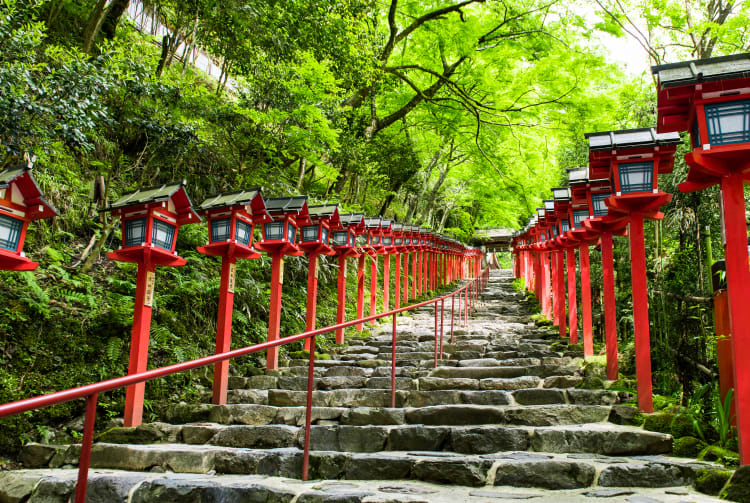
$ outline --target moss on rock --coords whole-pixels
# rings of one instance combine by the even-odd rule
[[[718,495],[732,476],[732,472],[724,470],[712,469],[699,469],[696,473],[696,478],[694,486],[697,491],[714,496]]]
[[[675,438],[673,442],[673,455],[681,457],[696,458],[699,454],[706,446],[704,442],[697,438],[689,436],[679,438]]]

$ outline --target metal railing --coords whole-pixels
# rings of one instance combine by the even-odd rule
[[[395,407],[396,378],[397,314],[434,304],[435,326],[434,367],[443,356],[443,333],[444,303],[447,298],[451,297],[451,313],[450,342],[454,341],[455,299],[459,297],[459,323],[468,324],[469,311],[485,288],[489,277],[489,268],[485,268],[479,275],[460,288],[445,295],[408,306],[346,322],[238,349],[164,367],[36,397],[0,405],[0,418],[6,417],[82,398],[87,399],[75,497],[75,503],[85,503],[96,412],[98,394],[210,365],[310,338],[310,348],[306,408],[305,430],[303,456],[302,480],[308,479],[311,418],[315,362],[315,340],[317,336],[359,324],[392,316],[391,407]],[[438,331],[438,303],[440,303],[440,326]]]

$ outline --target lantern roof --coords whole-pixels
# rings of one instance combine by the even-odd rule
[[[245,207],[253,217],[260,217],[264,219],[270,219],[262,195],[262,187],[252,189],[228,192],[208,197],[199,206],[199,210],[202,215],[212,211],[241,206]]]
[[[392,220],[385,219],[381,219],[381,222],[380,227],[382,231],[390,233],[392,230]]]
[[[551,212],[554,211],[554,201],[552,200],[545,200],[543,201],[544,205],[544,210]]]
[[[391,225],[391,231],[394,232],[402,232],[404,227],[404,224],[396,222],[393,222]]]
[[[588,166],[583,166],[577,168],[567,169],[569,184],[573,185],[575,184],[588,183]]]
[[[674,132],[666,133],[657,133],[655,128],[639,128],[635,129],[587,133],[583,136],[589,140],[589,150],[593,151],[653,147],[665,145],[679,145],[682,141],[678,133]]]
[[[341,221],[338,209],[338,204],[325,204],[321,205],[308,206],[308,213],[311,221],[316,224],[322,221],[327,221],[331,228],[339,228],[341,225]]]
[[[555,201],[561,201],[570,200],[571,195],[570,193],[570,189],[566,187],[560,187],[556,188],[552,188],[553,197]]]
[[[357,232],[361,232],[365,228],[364,219],[364,213],[352,213],[348,214],[341,214],[340,218],[342,226],[348,227]]]
[[[155,203],[160,203],[170,201],[174,206],[174,211],[178,216],[178,221],[181,225],[187,222],[200,222],[201,218],[195,211],[192,206],[190,199],[185,190],[186,181],[183,180],[179,182],[175,182],[138,190],[125,194],[119,199],[110,205],[107,209],[115,214],[119,214],[126,209],[136,207],[147,207]]]
[[[372,230],[373,229],[380,229],[381,225],[381,217],[366,217],[364,220],[365,228]]]
[[[750,77],[750,53],[742,53],[699,60],[695,60],[652,66],[652,73],[656,74],[661,88],[674,87],[714,81]]]
[[[265,203],[267,211],[273,215],[283,214],[302,215],[307,216],[308,210],[306,202],[307,200],[307,196],[293,196],[291,197],[285,197],[265,198]]]
[[[29,164],[18,164],[7,167],[0,171],[0,189],[6,189],[13,185],[18,188],[22,201],[14,201],[25,206],[30,210],[26,213],[26,217],[33,220],[52,217],[60,214],[52,204],[46,201],[42,195],[41,190],[31,174],[32,166]]]

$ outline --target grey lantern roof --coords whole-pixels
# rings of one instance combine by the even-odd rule
[[[750,52],[740,54],[666,64],[652,67],[652,73],[657,75],[661,88],[675,87],[719,80],[725,80],[750,77]]]
[[[588,167],[586,166],[570,169],[567,170],[569,183],[571,184],[586,183],[588,180]]]
[[[268,213],[297,213],[303,210],[306,206],[307,196],[295,196],[291,197],[284,197],[268,198],[264,199]]]
[[[544,205],[544,209],[547,211],[554,211],[554,201],[552,200],[545,200],[543,201]]]
[[[393,222],[391,226],[392,233],[393,232],[402,232],[404,225],[400,223],[394,222]]]
[[[27,172],[31,171],[31,167],[25,164],[19,164],[17,165],[10,166],[0,171],[0,189],[8,187],[11,182],[20,176]]]
[[[41,218],[46,218],[59,215],[59,213],[54,206],[43,197],[41,190],[31,174],[32,168],[31,164],[19,164],[6,167],[0,171],[0,189],[6,189],[15,181],[18,185],[23,197],[25,206],[37,205],[42,207],[34,211],[27,213],[27,217],[34,219]]]
[[[553,198],[558,201],[570,200],[570,189],[566,187],[558,187],[556,188],[552,188],[551,190],[553,194]]]
[[[379,229],[381,226],[381,217],[367,217],[364,219],[365,223],[365,227],[368,229]]]
[[[311,217],[317,217],[330,218],[337,212],[338,208],[338,204],[329,204],[325,205],[318,205],[308,206],[308,212]]]
[[[168,200],[187,184],[184,179],[183,181],[137,190],[133,192],[125,194],[119,199],[110,205],[110,209],[116,209],[156,202],[160,202]]]
[[[391,220],[381,218],[381,222],[380,223],[381,229],[386,230],[392,230],[392,226],[393,224]]]
[[[344,214],[340,215],[341,224],[347,226],[358,226],[363,223],[364,219],[364,213],[351,213],[349,214]]]
[[[641,128],[637,129],[623,130],[589,133],[584,135],[589,141],[589,149],[593,151],[619,149],[620,148],[655,147],[661,145],[675,145],[680,144],[682,140],[677,132],[665,133],[658,134],[655,128]]]
[[[200,210],[209,210],[244,205],[251,205],[256,197],[260,196],[262,191],[261,187],[253,189],[229,192],[209,197],[202,202],[199,207]]]

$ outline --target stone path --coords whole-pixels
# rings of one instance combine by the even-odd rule
[[[513,292],[507,271],[495,273],[468,326],[455,332],[455,343],[444,342],[445,355],[438,368],[433,368],[433,317],[431,308],[398,321],[397,408],[390,409],[390,327],[375,329],[372,337],[346,347],[331,360],[317,362],[311,440],[310,482],[300,482],[307,360],[292,360],[278,372],[231,379],[228,406],[178,404],[170,407],[163,422],[143,425],[135,429],[116,428],[102,434],[93,448],[88,502],[444,502],[541,501],[697,502],[720,501],[692,490],[697,470],[715,465],[671,456],[671,436],[620,424],[627,411],[616,391],[581,389],[580,356],[574,349],[554,350],[549,347],[560,338],[531,324],[521,296]],[[0,501],[48,503],[66,502],[75,481],[78,446],[30,445],[21,454],[27,470],[0,473]]]

